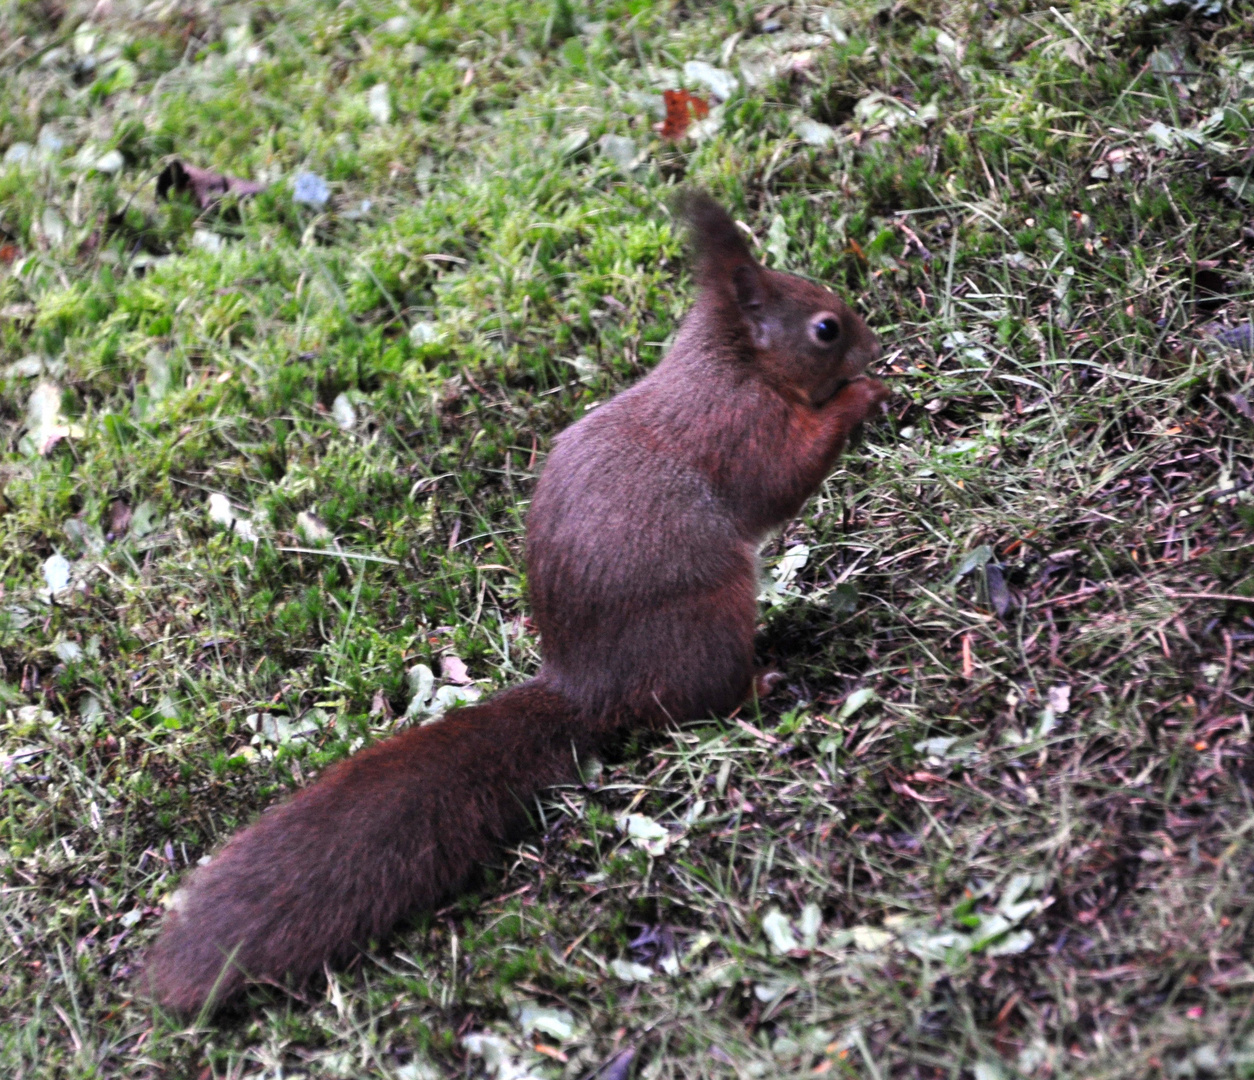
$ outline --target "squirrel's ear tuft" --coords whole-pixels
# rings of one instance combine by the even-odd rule
[[[674,208],[677,216],[686,222],[695,262],[695,271],[699,283],[703,285],[732,282],[737,268],[756,265],[746,245],[740,230],[727,212],[712,198],[704,192],[689,189],[680,192],[676,198]]]

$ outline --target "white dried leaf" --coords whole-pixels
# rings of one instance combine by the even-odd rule
[[[634,846],[655,856],[664,853],[673,838],[668,830],[649,816],[641,814],[627,814],[617,820],[618,829],[625,834]]]
[[[123,156],[116,148],[108,151],[95,161],[94,168],[99,172],[112,175],[121,171],[125,164]]]
[[[610,134],[601,136],[599,143],[601,154],[620,168],[625,169],[631,168],[637,161],[638,149],[634,140],[629,137]]]
[[[786,267],[788,259],[789,236],[786,222],[781,214],[774,214],[769,228],[765,248],[772,257],[772,265],[779,270]]]
[[[1030,931],[1025,929],[1009,933],[999,941],[984,950],[984,954],[993,957],[1012,955],[1024,952],[1034,944],[1036,936]]]
[[[514,1049],[508,1041],[501,1037],[485,1033],[474,1033],[463,1036],[462,1045],[470,1055],[482,1058],[485,1072],[497,1080],[533,1080],[533,1074],[517,1061],[514,1056]]]
[[[525,1036],[536,1030],[562,1041],[567,1041],[574,1037],[576,1030],[575,1018],[573,1014],[563,1010],[546,1008],[528,1002],[519,1008],[516,1019]]]
[[[324,544],[332,538],[332,534],[328,527],[314,514],[308,511],[302,511],[297,514],[295,523],[298,534],[306,543],[317,546]]]
[[[971,941],[967,935],[952,931],[944,931],[937,933],[917,933],[906,935],[903,940],[907,950],[920,959],[931,961],[945,961],[955,949],[964,953],[970,950]]]
[[[913,111],[897,99],[879,92],[872,92],[858,101],[854,108],[854,117],[865,127],[880,125],[892,129],[915,119]]]
[[[799,947],[799,944],[788,919],[778,908],[771,908],[763,918],[762,927],[764,933],[770,943],[772,951],[778,955],[786,954]]]
[[[224,237],[209,230],[201,229],[194,229],[190,243],[193,248],[213,254],[221,253],[225,245]]]
[[[26,378],[38,376],[44,369],[44,359],[38,354],[30,354],[10,364],[6,370],[7,376],[11,378]]]
[[[83,649],[78,643],[70,640],[64,640],[57,643],[54,647],[54,651],[58,658],[67,664],[80,660],[83,655]]]
[[[846,720],[875,698],[875,691],[867,686],[853,691],[846,698],[837,717],[838,722]]]
[[[41,214],[40,223],[40,228],[44,236],[52,247],[60,247],[64,241],[66,233],[66,227],[64,221],[54,207],[46,206]]]
[[[54,382],[44,379],[36,385],[28,399],[26,421],[27,433],[23,440],[27,451],[41,456],[49,453],[61,439],[68,437],[81,438],[84,430],[78,425],[69,423],[61,413],[62,392],[60,386]]]
[[[437,690],[430,704],[429,709],[433,714],[441,715],[451,709],[472,704],[481,697],[482,691],[479,687],[472,685],[464,686],[444,685]]]
[[[81,721],[89,727],[105,718],[105,709],[99,698],[89,693],[84,695],[79,702],[79,713]]]
[[[789,548],[772,571],[773,576],[781,587],[788,585],[794,580],[800,570],[807,565],[810,553],[810,548],[802,543]]]
[[[587,145],[591,134],[587,129],[579,128],[570,131],[561,141],[558,148],[559,152],[563,157],[575,153]]]
[[[845,11],[839,7],[831,7],[824,11],[820,19],[820,27],[832,40],[836,44],[846,44],[849,40],[848,35],[843,25],[847,17]]]
[[[610,969],[618,978],[626,982],[635,982],[646,983],[652,980],[654,973],[649,967],[621,958],[610,962]]]
[[[1048,706],[1058,716],[1064,715],[1070,710],[1071,686],[1067,684],[1060,684],[1049,687],[1048,692]]]
[[[850,932],[855,946],[859,949],[865,951],[878,951],[887,947],[893,941],[893,934],[881,928],[870,926],[862,925],[853,927]]]
[[[237,515],[225,495],[216,492],[210,494],[208,501],[208,510],[210,519],[247,541],[255,541],[260,539],[249,518]]]
[[[795,983],[784,979],[780,979],[767,982],[758,983],[754,984],[754,994],[757,1000],[765,1004],[781,999],[787,993],[795,988]]]
[[[736,76],[727,70],[719,68],[704,61],[690,61],[684,64],[683,73],[685,82],[694,83],[707,90],[716,98],[723,100],[730,98],[736,91],[738,84]]]
[[[340,392],[333,401],[331,411],[333,419],[341,430],[350,430],[357,424],[357,415],[354,406],[346,393]]]
[[[160,525],[160,514],[157,506],[152,500],[143,500],[133,511],[129,531],[131,537],[138,539],[143,537],[154,531]]]
[[[799,138],[808,145],[819,147],[827,147],[836,141],[836,130],[831,126],[803,115],[799,115],[793,122],[793,128]]]
[[[54,597],[69,587],[71,572],[71,563],[58,553],[56,553],[46,559],[43,565],[43,576],[50,594]]]
[[[822,915],[821,910],[817,904],[811,902],[804,905],[798,925],[804,947],[812,950],[816,946],[822,923]]]
[[[406,716],[411,718],[423,712],[432,695],[435,679],[432,671],[427,665],[419,663],[408,669],[406,679],[411,696],[411,700],[406,712]]]
[[[373,119],[380,125],[387,125],[391,118],[391,106],[389,89],[386,83],[378,83],[371,87],[367,95],[367,101],[368,109]]]
[[[441,334],[436,324],[426,321],[417,321],[410,327],[409,336],[410,342],[417,346],[434,343],[439,340]]]
[[[150,397],[154,400],[159,401],[167,395],[171,382],[171,372],[168,352],[159,348],[153,348],[145,355],[146,379],[146,384]]]

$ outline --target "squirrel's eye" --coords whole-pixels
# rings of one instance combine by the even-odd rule
[[[814,335],[820,342],[829,343],[835,340],[840,332],[839,322],[834,317],[826,316],[814,323],[813,328]]]

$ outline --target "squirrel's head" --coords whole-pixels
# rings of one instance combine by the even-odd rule
[[[721,206],[703,192],[684,192],[676,207],[688,224],[696,263],[696,276],[702,293],[717,299],[720,315],[737,321],[753,351],[753,362],[772,383],[814,404],[821,404],[849,381],[863,374],[881,355],[880,342],[861,317],[830,290],[802,278],[766,268],[753,259],[736,224]]]

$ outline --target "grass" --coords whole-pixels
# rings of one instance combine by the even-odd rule
[[[2,712],[0,1067],[9,1077],[254,1077],[619,1076],[671,1076],[1172,1077],[1254,1075],[1251,692],[1254,359],[1208,331],[1246,322],[1250,297],[1254,18],[1243,4],[854,2],[835,7],[601,3],[103,3],[11,3],[0,16],[0,708]],[[836,284],[883,336],[894,408],[769,550],[761,651],[789,680],[761,709],[690,725],[608,761],[597,776],[536,806],[537,836],[502,857],[473,896],[423,916],[303,997],[260,987],[238,1014],[188,1026],[148,1005],[136,974],[178,875],[278,796],[426,707],[420,668],[491,691],[536,669],[520,553],[527,498],[551,435],[655,363],[693,293],[667,199],[681,181],[711,189],[753,230],[766,260]],[[695,139],[665,144],[653,131],[664,86],[706,93],[691,60],[732,71],[736,86]],[[203,211],[186,194],[158,200],[153,180],[172,157],[268,185]],[[324,206],[292,199],[300,172],[326,180]]]

